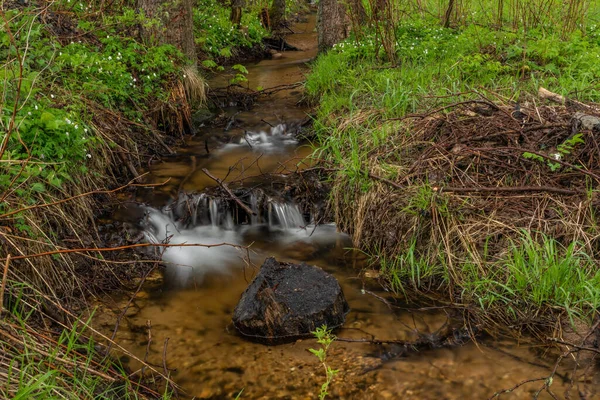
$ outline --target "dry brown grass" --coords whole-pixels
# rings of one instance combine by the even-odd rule
[[[442,112],[419,118],[385,122],[397,132],[384,145],[371,152],[367,162],[372,184],[367,192],[351,186],[346,179],[338,179],[332,190],[337,219],[342,229],[352,234],[356,244],[370,252],[391,256],[402,253],[416,238],[418,247],[434,261],[441,252],[450,267],[473,255],[483,267],[485,248],[487,259],[501,257],[507,250],[509,240],[524,230],[546,234],[564,243],[575,241],[583,243],[590,255],[600,256],[600,245],[596,214],[600,201],[600,197],[593,189],[600,184],[600,150],[596,132],[574,130],[571,118],[576,110],[562,106],[535,106],[531,103],[517,111],[510,105],[490,105],[483,102],[461,104]],[[584,143],[576,145],[570,154],[564,154],[559,162],[552,159],[556,149],[576,132],[583,133]],[[539,160],[523,157],[526,152],[539,154]],[[588,108],[585,112],[598,115],[597,111]],[[357,124],[361,124],[364,116],[358,115]],[[343,129],[353,124],[346,121]]]

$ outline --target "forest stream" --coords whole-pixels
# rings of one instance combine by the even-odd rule
[[[463,327],[459,311],[445,306],[420,308],[418,304],[402,302],[383,289],[374,277],[364,273],[365,263],[359,252],[351,252],[352,242],[347,235],[337,232],[333,224],[316,225],[294,203],[272,199],[268,211],[241,225],[217,200],[202,195],[204,189],[217,186],[214,177],[231,183],[242,175],[252,176],[287,168],[302,168],[301,160],[313,151],[309,145],[298,141],[293,132],[307,117],[307,108],[301,104],[302,87],[293,87],[260,98],[251,110],[224,106],[229,129],[198,126],[196,135],[169,157],[151,166],[149,170],[153,184],[168,181],[166,185],[137,193],[138,201],[147,205],[148,221],[145,238],[152,243],[171,235],[171,243],[231,244],[249,247],[248,251],[233,246],[167,248],[163,254],[166,270],[164,282],[157,284],[149,281],[137,294],[118,327],[117,342],[137,356],[157,366],[169,368],[183,398],[215,399],[234,398],[241,392],[240,399],[312,399],[317,397],[325,377],[323,367],[308,349],[319,347],[314,339],[308,338],[289,344],[270,346],[251,342],[239,336],[231,323],[232,313],[241,295],[266,257],[275,256],[279,261],[304,262],[321,267],[339,280],[351,309],[343,328],[334,332],[339,338],[393,340],[415,340],[423,334],[436,335],[448,326]],[[484,399],[527,380],[549,376],[557,357],[527,339],[522,342],[482,335],[474,342],[466,336],[456,337],[453,345],[419,351],[400,349],[396,345],[336,341],[328,351],[327,364],[339,371],[329,388],[329,398],[356,399]],[[306,21],[295,24],[286,40],[301,51],[285,51],[282,55],[247,66],[248,88],[269,88],[301,82],[308,70],[306,63],[316,56],[315,16],[311,15]],[[113,295],[104,299],[94,323],[110,334],[115,325],[115,319],[129,299],[126,295]],[[192,197],[195,208],[191,225],[179,227],[175,220],[173,200],[180,192],[195,193]],[[574,387],[560,376],[572,367],[564,361],[554,378],[552,391],[563,396],[569,389],[575,398],[588,382],[576,382]],[[499,398],[530,399],[545,384],[540,380],[524,385],[512,393],[503,394]],[[225,87],[232,76],[224,74],[212,78],[210,88]],[[251,186],[265,185],[266,180],[259,178],[243,183]],[[141,367],[124,355],[123,360],[133,371]],[[538,398],[551,398],[545,391]]]

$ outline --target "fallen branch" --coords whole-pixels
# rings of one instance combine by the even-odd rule
[[[565,104],[567,99],[563,96],[559,94],[550,91],[542,87],[540,87],[538,91],[538,96],[543,99],[552,101],[553,102],[560,104]]]
[[[214,176],[205,168],[201,170],[209,177],[218,183],[240,207],[245,210],[248,214],[253,215],[257,215],[257,213],[252,210],[239,199],[222,180]]]
[[[441,187],[436,191],[443,192],[467,193],[478,192],[492,192],[490,193],[499,192],[545,192],[568,195],[574,195],[583,194],[584,192],[573,191],[573,190],[544,186],[520,186],[518,187]]]
[[[84,193],[54,202],[35,205],[26,207],[11,211],[7,213],[0,215],[0,218],[5,218],[12,215],[29,210],[34,209],[48,207],[60,204],[74,200],[83,197],[98,194],[108,194],[123,190],[129,187],[137,187],[141,186],[146,187],[152,187],[161,186],[167,183],[170,179],[170,178],[165,181],[161,183],[153,184],[133,184],[133,182],[146,175],[146,173],[135,178],[125,185],[111,190],[96,190]]]
[[[596,348],[588,347],[574,344],[557,338],[551,338],[553,337],[546,339],[549,341],[561,344],[572,347],[572,348],[583,351],[588,351],[593,353],[600,354],[600,349]]]
[[[203,244],[197,243],[193,244],[187,243],[176,244],[162,243],[140,243],[109,248],[87,248],[67,249],[63,249],[33,254],[16,256],[10,257],[10,260],[28,259],[58,254],[78,253],[87,252],[107,252],[118,251],[135,248],[150,247],[204,247],[209,248],[216,247],[229,246],[241,249],[248,249],[248,247],[224,242],[223,243],[213,244]],[[7,261],[8,257],[6,258],[1,258],[0,261]]]
[[[520,387],[528,383],[532,383],[541,381],[545,381],[549,378],[547,377],[540,377],[542,378],[537,378],[529,379],[522,381],[512,387],[508,389],[504,389],[496,392],[490,397],[489,396],[488,400],[492,400],[499,397],[501,395],[507,393],[511,393]]]
[[[457,107],[462,105],[471,104],[481,104],[486,105],[493,109],[497,111],[501,109],[497,105],[489,101],[483,100],[468,100],[459,102],[444,106],[426,113],[420,114],[408,114],[402,117],[391,118],[383,120],[383,122],[402,120],[410,118],[418,118],[423,119],[434,114],[436,114],[447,109]]]
[[[574,105],[586,109],[590,110],[594,110],[595,108],[591,106],[575,100],[567,98],[559,94],[550,91],[542,87],[538,88],[538,96],[543,99],[547,100],[563,105]]]
[[[392,181],[387,179],[373,174],[369,172],[368,175],[371,178],[385,183],[398,189],[406,189],[405,187]]]

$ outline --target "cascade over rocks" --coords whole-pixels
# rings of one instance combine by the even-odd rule
[[[280,262],[271,257],[266,259],[257,276],[246,289],[234,311],[233,324],[242,335],[254,340],[279,343],[292,341],[300,337],[308,335],[318,327],[325,325],[330,328],[336,328],[342,326],[349,308],[341,288],[336,278],[317,267],[304,264],[296,264]]]

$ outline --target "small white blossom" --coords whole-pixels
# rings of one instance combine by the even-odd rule
[[[87,158],[91,158],[93,156],[89,153],[87,153],[86,156]]]

